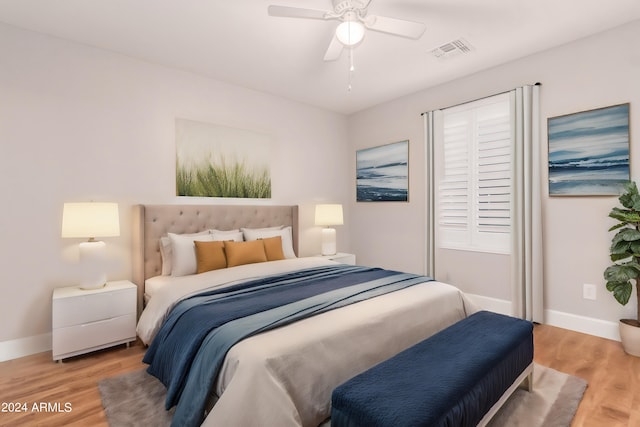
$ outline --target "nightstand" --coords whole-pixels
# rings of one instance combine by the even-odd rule
[[[345,264],[354,265],[356,264],[356,257],[354,254],[344,253],[337,253],[333,255],[318,255],[324,258]]]
[[[136,317],[137,289],[135,285],[129,281],[110,281],[102,288],[91,290],[83,290],[76,286],[55,289],[53,293],[52,308],[52,349],[54,361],[82,354],[96,350],[124,343],[128,344],[136,339]]]

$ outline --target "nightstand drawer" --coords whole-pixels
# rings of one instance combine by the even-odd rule
[[[100,321],[61,328],[55,330],[52,342],[54,360],[67,356],[71,353],[79,351],[88,351],[93,348],[105,347],[112,344],[129,341],[134,341],[136,337],[135,328],[136,318],[135,314],[130,314]]]
[[[109,292],[93,293],[89,293],[68,298],[53,299],[53,328],[61,328],[69,326],[82,324],[116,317],[136,313],[136,307],[135,288],[130,288]]]

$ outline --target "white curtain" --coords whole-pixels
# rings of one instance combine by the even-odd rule
[[[541,191],[541,157],[539,105],[539,85],[517,87],[512,94],[515,111],[514,117],[515,140],[514,163],[512,169],[513,198],[512,203],[512,242],[511,265],[512,300],[512,312],[514,316],[537,322],[543,323],[543,267],[542,244]]]
[[[543,323],[543,278],[541,200],[541,156],[539,106],[539,85],[519,87],[510,92],[513,107],[512,124],[514,131],[514,149],[512,173],[512,231],[511,266],[510,270],[512,302],[512,312],[514,316],[537,322]],[[434,147],[437,138],[441,137],[442,109],[423,113],[425,137],[425,189],[426,193],[425,216],[426,231],[425,235],[426,249],[425,274],[434,278],[436,273],[435,246],[435,231],[436,223],[435,200]]]
[[[423,114],[425,134],[425,189],[426,193],[425,202],[425,215],[426,217],[425,226],[426,233],[425,238],[426,248],[425,270],[424,275],[431,277],[435,279],[435,216],[435,184],[434,161],[435,127],[435,116],[437,112],[431,111]]]

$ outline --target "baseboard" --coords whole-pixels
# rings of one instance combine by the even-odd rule
[[[544,323],[549,325],[571,330],[613,340],[620,341],[618,322],[614,322],[552,310],[544,310]],[[466,294],[470,299],[482,309],[508,315],[511,314],[511,302],[507,300],[496,299],[479,295],[470,294]]]
[[[8,341],[0,342],[0,362],[1,362],[51,350],[52,346],[52,340],[51,333],[44,334]]]
[[[479,295],[471,294],[465,294],[469,299],[479,307],[484,310],[507,315],[511,315],[511,302],[507,300],[503,300]]]
[[[620,341],[619,328],[619,323],[598,319],[552,310],[545,310],[545,323],[550,325],[572,330],[613,340]]]
[[[544,310],[545,324],[546,324],[613,340],[620,341],[618,323],[552,310]],[[0,362],[51,350],[51,333],[50,333],[9,341],[0,342]],[[511,314],[511,301],[471,294],[466,294],[470,300],[482,309],[507,315]]]

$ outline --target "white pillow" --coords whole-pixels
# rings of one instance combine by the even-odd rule
[[[161,260],[162,268],[161,275],[171,275],[172,271],[172,262],[173,254],[170,237],[165,236],[160,238],[159,246],[160,248]],[[182,236],[186,236],[193,237],[206,235],[210,234],[210,230],[205,230],[201,232],[195,233],[182,234]]]
[[[285,258],[297,258],[293,249],[292,229],[291,226],[278,228],[274,227],[257,229],[241,228],[244,236],[244,240],[248,241],[273,237],[280,236],[282,240],[283,251]]]
[[[172,267],[171,276],[183,276],[197,273],[197,264],[194,240],[201,241],[213,241],[214,239],[213,235],[208,233],[205,234],[194,236],[174,234],[175,233],[168,233],[168,236],[171,242],[172,256]]]
[[[281,230],[285,227],[283,225],[279,225],[279,226],[266,227],[262,228],[243,228],[240,230],[251,230],[255,232],[264,232],[276,230]]]
[[[172,261],[171,240],[166,236],[160,238],[159,244],[161,257],[162,275],[170,275],[172,268]]]
[[[243,233],[239,229],[223,231],[221,230],[212,229],[211,232],[214,241],[230,241],[243,242]]]

